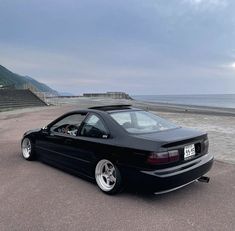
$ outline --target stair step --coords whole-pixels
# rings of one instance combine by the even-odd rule
[[[19,89],[13,90],[5,89],[1,89],[0,92],[0,109],[6,109],[17,108],[21,107],[22,108],[27,107],[44,106],[47,104],[44,102],[29,90],[17,90]]]

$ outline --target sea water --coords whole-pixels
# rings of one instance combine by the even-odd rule
[[[165,103],[174,104],[184,105],[203,106],[211,107],[230,108],[235,108],[235,94],[202,94],[198,95],[136,95],[130,96],[134,99],[142,101],[153,102]]]

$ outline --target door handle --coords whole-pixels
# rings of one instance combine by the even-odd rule
[[[72,140],[68,139],[67,139],[63,142],[66,144],[72,144]]]

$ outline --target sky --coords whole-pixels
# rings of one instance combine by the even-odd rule
[[[76,95],[88,92],[124,91],[132,95],[175,94],[200,94],[235,93],[235,0],[120,0],[116,1],[104,0],[10,0],[0,0],[0,64],[18,74],[30,76],[61,92],[70,92]]]

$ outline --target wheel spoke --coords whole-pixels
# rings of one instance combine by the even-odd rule
[[[111,186],[111,181],[109,177],[107,179],[107,185],[110,186]]]
[[[109,164],[105,163],[104,168],[105,172],[107,173],[109,169],[108,165]]]
[[[111,174],[110,179],[111,181],[115,183],[116,182],[116,178],[112,175]]]
[[[110,171],[111,174],[113,174],[115,170],[114,166],[111,166]]]
[[[108,175],[106,173],[102,173],[102,178],[103,176],[106,180],[108,177]]]

